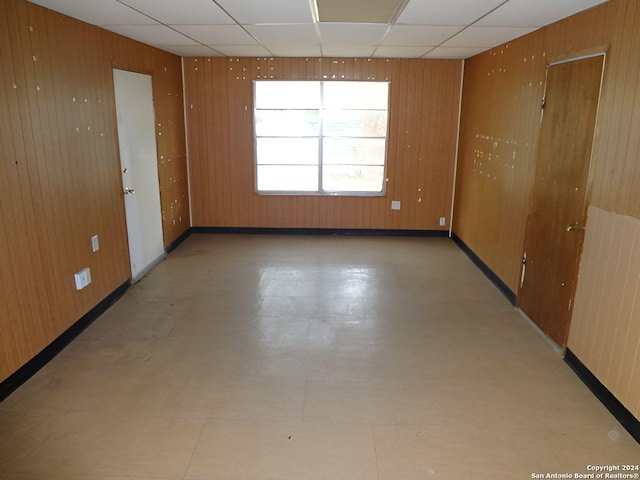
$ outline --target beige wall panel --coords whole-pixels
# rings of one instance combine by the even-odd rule
[[[287,58],[199,58],[185,60],[187,112],[194,226],[306,228],[389,229],[440,230],[447,228],[439,226],[439,217],[445,217],[449,222],[460,88],[461,62],[456,60]],[[378,80],[391,82],[387,175],[389,179],[386,197],[337,197],[256,195],[255,190],[253,123],[253,79],[321,79],[325,77],[349,80]],[[402,208],[398,213],[390,210],[390,200],[401,200]]]
[[[640,379],[638,370],[640,336],[640,219],[616,214],[590,206],[588,214],[589,233],[584,244],[572,323],[568,344],[572,351],[594,374],[636,417],[640,417],[638,408]]]
[[[598,295],[600,286],[598,281],[584,282],[584,278],[596,279],[601,262],[599,258],[587,253],[592,258],[590,262],[580,261],[577,292],[580,291],[581,300],[576,299],[572,318],[580,318],[580,321],[572,321],[570,327],[571,348],[576,354],[581,353],[583,358],[584,354],[590,350],[593,337],[590,333],[595,327],[595,309],[594,302]],[[598,210],[589,209],[588,213],[589,233],[584,244],[582,258],[586,258],[584,249],[588,247],[588,251],[594,251],[599,252],[603,251],[601,246],[605,241],[604,237],[609,234],[603,226],[606,216],[598,214]]]

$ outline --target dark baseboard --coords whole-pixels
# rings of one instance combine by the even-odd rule
[[[190,232],[195,233],[218,234],[264,234],[295,235],[318,235],[371,236],[396,236],[419,237],[444,237],[448,236],[448,231],[444,230],[394,230],[372,229],[345,229],[323,228],[272,228],[250,227],[204,227],[191,227]]]
[[[453,241],[462,249],[473,262],[487,277],[503,294],[508,299],[513,306],[516,302],[516,294],[492,271],[459,237],[454,233],[452,236]]]
[[[77,321],[33,358],[0,384],[0,402],[6,398],[15,390],[24,383],[56,356],[60,352],[75,338],[103,313],[114,303],[119,299],[130,286],[130,282],[128,280],[116,289],[86,314]]]
[[[573,353],[568,347],[565,353],[565,361],[592,392],[605,406],[611,413],[639,444],[640,442],[640,422],[590,371]]]
[[[190,236],[192,232],[192,228],[189,228],[168,245],[165,250],[167,254],[171,252],[176,248]]]

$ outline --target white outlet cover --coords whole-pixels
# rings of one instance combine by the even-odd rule
[[[394,210],[400,210],[401,206],[401,202],[399,201],[392,201],[391,204],[391,209]]]
[[[94,252],[98,251],[100,247],[99,244],[99,239],[98,235],[95,235],[91,237],[92,248],[92,252]]]
[[[446,226],[446,218],[444,217],[440,217],[439,224],[441,226]]]
[[[87,286],[91,283],[91,276],[89,268],[85,268],[80,271],[74,274],[74,278],[76,287],[76,290],[81,290]]]

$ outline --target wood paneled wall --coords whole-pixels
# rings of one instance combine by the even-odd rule
[[[567,19],[468,60],[465,67],[459,159],[453,231],[514,290],[518,290],[526,221],[533,180],[541,101],[547,62],[606,50],[606,64],[589,177],[587,203],[591,208],[588,220],[568,345],[586,366],[637,416],[640,387],[638,359],[631,356],[618,357],[619,336],[627,328],[624,342],[638,346],[638,309],[628,316],[636,295],[614,290],[635,275],[630,269],[637,255],[628,249],[631,242],[637,251],[637,228],[631,226],[640,216],[640,93],[640,5],[633,0],[612,0],[600,6]],[[614,212],[632,217],[623,221]],[[617,256],[616,263],[606,263],[612,255]],[[588,292],[599,292],[595,300]]]
[[[448,229],[451,202],[458,119],[462,61],[453,60],[308,58],[185,58],[185,84],[193,224],[199,226],[376,229]],[[255,194],[253,122],[253,80],[266,79],[283,80],[308,79],[368,80],[391,81],[386,197],[342,197],[259,195]],[[390,210],[391,200],[401,200],[401,211]],[[439,217],[447,218],[447,227],[439,226]]]
[[[117,143],[112,73],[112,65],[152,74],[157,122],[160,175],[165,243],[169,243],[189,227],[181,73],[181,58],[119,36],[21,0],[2,0],[0,6],[0,381],[8,377],[130,277],[128,250]],[[76,292],[73,273],[90,266],[93,283],[82,291]],[[100,250],[92,254],[90,238],[94,233],[100,236]]]
[[[153,86],[156,123],[156,134],[158,165],[158,172],[161,204],[163,237],[165,248],[190,228],[189,185],[187,165],[182,72],[181,60],[169,53],[155,50],[153,72]]]
[[[636,417],[640,419],[640,219],[613,213],[591,206],[588,212],[589,234],[585,240],[577,292],[570,335],[570,349],[591,371]]]
[[[619,2],[612,2],[554,24],[467,60],[465,64],[458,169],[453,227],[454,231],[514,292],[518,291],[525,230],[534,177],[537,138],[539,130],[541,101],[544,90],[546,67],[549,62],[607,49],[617,25]]]

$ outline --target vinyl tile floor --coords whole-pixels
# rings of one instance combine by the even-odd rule
[[[554,351],[449,238],[192,235],[30,380],[0,404],[0,477],[4,480],[135,480],[308,480],[531,479],[537,474],[591,473],[587,466],[640,463],[640,447]]]

